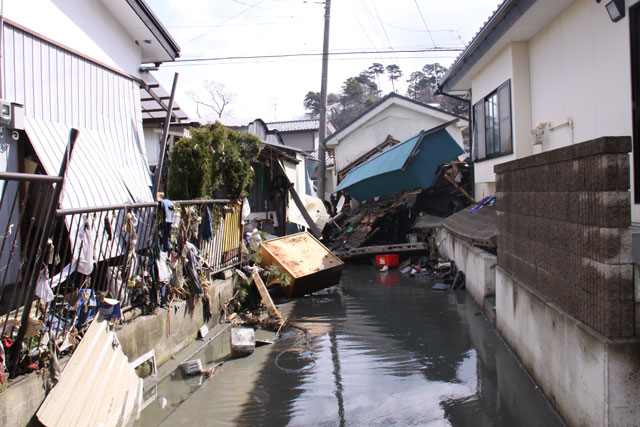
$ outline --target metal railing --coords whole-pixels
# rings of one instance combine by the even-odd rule
[[[57,192],[64,178],[39,175],[0,173],[0,233],[0,294],[0,337],[9,336],[30,350],[44,346],[43,340],[55,339],[59,341],[75,327],[79,327],[93,316],[104,299],[116,300],[122,312],[138,306],[155,308],[163,303],[165,292],[179,289],[191,279],[179,271],[190,244],[198,250],[198,274],[205,278],[241,263],[241,204],[227,200],[201,200],[175,201],[176,220],[170,232],[172,251],[166,253],[162,238],[164,223],[163,208],[156,203],[142,203],[55,210],[53,215],[47,215],[50,207],[59,204]],[[20,350],[13,350],[8,366],[13,375],[20,355]],[[183,297],[194,294],[184,285]]]

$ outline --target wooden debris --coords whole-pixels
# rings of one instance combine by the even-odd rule
[[[270,316],[275,319],[278,323],[282,324],[284,323],[284,319],[271,298],[265,285],[257,271],[254,271],[251,276],[257,288]]]

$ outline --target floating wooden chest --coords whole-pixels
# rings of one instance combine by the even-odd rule
[[[289,297],[299,297],[336,284],[339,282],[344,263],[312,235],[307,231],[262,242],[259,249],[261,266],[266,267],[270,265],[276,265],[291,276],[291,282],[288,287],[282,286],[283,292]]]

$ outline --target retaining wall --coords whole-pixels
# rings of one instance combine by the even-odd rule
[[[436,239],[438,246],[439,253],[444,256],[455,261],[457,268],[465,273],[466,283],[466,288],[476,302],[481,307],[485,307],[485,298],[495,295],[495,268],[497,260],[496,256],[479,248],[475,247],[464,241],[455,237],[455,235],[440,226],[436,233]],[[492,313],[486,313],[487,317],[491,317]]]
[[[186,301],[175,302],[170,309],[159,309],[156,315],[142,316],[127,324],[116,332],[124,352],[131,362],[151,350],[155,350],[157,364],[162,366],[170,357],[195,340],[199,329],[205,323],[203,314],[202,301],[198,299],[191,313]],[[12,382],[6,390],[0,394],[0,426],[13,427],[22,427],[28,424],[45,398],[45,373],[32,373]],[[209,290],[210,305],[213,315],[207,323],[212,326],[219,322],[223,303],[232,296],[236,276],[229,279],[214,281]],[[61,361],[62,367],[66,361]]]

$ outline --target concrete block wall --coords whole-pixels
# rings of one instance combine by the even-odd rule
[[[630,169],[628,152],[632,149],[630,137],[604,137],[495,166],[498,239],[498,266],[570,315],[609,338],[625,338],[635,336],[633,267],[631,261]]]

